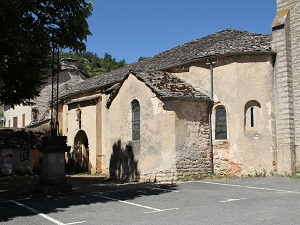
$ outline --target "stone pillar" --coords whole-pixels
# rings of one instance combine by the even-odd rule
[[[48,137],[42,137],[42,145],[38,149],[43,153],[42,170],[42,174],[40,178],[40,183],[35,186],[35,194],[55,194],[67,192],[71,191],[71,185],[67,184],[65,173],[65,152],[68,152],[70,150],[70,146],[67,146],[66,141],[66,136],[52,136]]]

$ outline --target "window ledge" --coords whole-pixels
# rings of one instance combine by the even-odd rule
[[[132,147],[135,148],[139,148],[140,146],[140,140],[132,140],[129,142]]]
[[[228,139],[223,139],[225,140],[214,140],[213,143],[215,145],[217,145],[229,143]]]

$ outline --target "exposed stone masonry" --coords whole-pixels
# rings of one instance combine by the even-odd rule
[[[176,160],[177,174],[178,178],[182,178],[188,176],[197,176],[205,174],[212,172],[211,169],[211,165],[209,143],[209,138],[208,115],[208,103],[199,103],[196,108],[199,112],[199,115],[195,115],[190,117],[185,122],[185,129],[186,135],[184,139],[184,143],[180,143],[180,137],[177,144]],[[189,110],[192,110],[192,108],[182,107],[182,109],[186,115],[189,114]]]
[[[277,151],[278,171],[279,173],[284,172],[291,173],[296,170],[296,154],[300,139],[300,57],[300,3],[296,0],[277,0],[278,13],[273,23],[273,47],[277,54],[274,71],[275,109],[276,121]]]

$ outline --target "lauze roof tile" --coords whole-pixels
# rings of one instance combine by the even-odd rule
[[[177,98],[181,97],[188,98],[195,98],[206,99],[202,93],[197,92],[184,82],[175,77],[174,77],[167,73],[155,72],[153,71],[162,71],[175,66],[184,64],[194,60],[214,56],[237,54],[264,53],[272,54],[271,43],[271,34],[258,34],[232,29],[227,29],[215,33],[195,40],[176,47],[140,61],[126,66],[112,72],[96,76],[86,80],[74,86],[69,90],[61,94],[61,97],[65,97],[90,90],[97,89],[104,89],[113,85],[121,82],[124,77],[130,73],[127,71],[135,71],[137,77],[144,82],[150,88],[161,98]]]

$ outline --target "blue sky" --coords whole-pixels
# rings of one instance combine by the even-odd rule
[[[98,54],[99,57],[103,57],[104,53],[108,53],[118,60],[124,59],[128,64],[137,61],[140,56],[148,57],[193,40],[213,33],[224,29],[231,28],[248,31],[256,33],[271,33],[271,24],[276,12],[276,0],[93,0],[94,4],[93,14],[88,20],[89,26],[93,35],[88,37],[86,45],[88,51]]]

